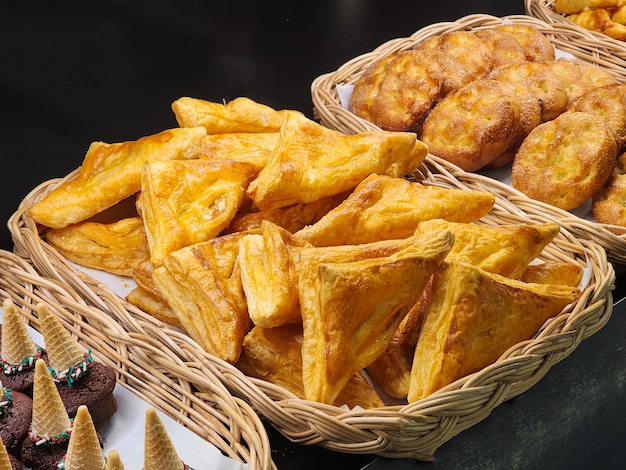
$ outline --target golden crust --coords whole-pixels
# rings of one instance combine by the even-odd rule
[[[522,63],[527,61],[525,49],[514,35],[501,29],[488,28],[490,29],[478,30],[473,33],[485,42],[490,49],[494,60],[493,68],[518,63]]]
[[[565,59],[559,59],[554,61],[546,62],[547,67],[561,78],[570,104],[583,94],[598,87],[610,85],[618,83],[615,77],[607,70],[601,68],[601,67],[575,60]]]
[[[576,208],[592,197],[602,186],[610,175],[617,153],[614,135],[603,120],[599,120],[594,114],[579,112],[566,112],[552,121],[543,123],[532,131],[520,148],[513,162],[511,176],[513,186],[530,197],[566,210]]]
[[[594,195],[592,203],[592,212],[597,222],[612,225],[616,225],[626,227],[626,153],[622,153],[618,158],[609,178],[605,186]]]
[[[518,84],[526,85],[539,102],[541,107],[541,117],[542,121],[548,121],[555,118],[566,110],[569,100],[564,81],[560,76],[550,69],[546,62],[529,62],[521,64],[515,64],[499,68],[495,70],[490,74],[490,78],[515,87]]]
[[[279,111],[245,97],[239,97],[225,104],[212,102],[189,97],[182,97],[173,102],[171,106],[178,124],[182,127],[190,127],[201,126],[205,128],[208,134],[233,133],[253,133],[278,132],[287,114],[297,112],[288,110]]]
[[[495,31],[502,31],[513,35],[524,48],[526,59],[531,62],[535,62],[546,61],[555,59],[555,52],[554,47],[551,41],[547,36],[537,29],[527,25],[519,24],[506,24],[494,28]]]
[[[453,32],[432,36],[419,43],[416,48],[436,50],[445,55],[450,56],[459,61],[466,72],[468,80],[471,81],[485,77],[494,68],[494,58],[489,45],[479,37],[470,31],[455,31]]]
[[[417,401],[465,376],[481,369],[497,360],[508,348],[521,341],[530,339],[548,319],[558,314],[569,304],[577,299],[581,293],[579,288],[560,285],[530,284],[486,272],[468,264],[444,261],[434,275],[432,292],[423,326],[415,349],[408,396],[408,402]]]
[[[529,265],[520,279],[524,282],[533,283],[563,285],[575,287],[579,285],[583,275],[583,269],[579,264],[551,261]]]
[[[244,163],[210,159],[198,159],[185,161],[148,161],[144,166],[142,173],[142,212],[150,249],[150,259],[157,267],[170,252],[218,236],[230,223],[240,206],[250,182],[256,174],[254,167]]]
[[[274,328],[263,328],[256,326],[248,333],[244,339],[242,355],[237,365],[243,372],[250,376],[260,378],[287,389],[301,399],[305,399],[302,378],[302,351],[303,333],[301,324],[292,324]],[[384,406],[383,402],[373,389],[361,371],[357,371],[351,376],[343,390],[339,393],[334,403],[335,406],[347,406],[351,409],[355,407],[370,409]]]
[[[494,80],[481,79],[472,81],[458,90],[448,95],[438,103],[425,120],[421,136],[421,140],[427,144],[430,152],[458,166],[465,171],[476,171],[492,161],[507,148],[515,136],[520,120],[520,101],[509,86]]]
[[[46,241],[58,250],[64,258],[85,266],[123,276],[132,276],[135,265],[144,260],[149,254],[147,239],[142,219],[138,217],[129,217],[107,224],[92,222],[84,222],[57,229],[50,229],[45,234]]]
[[[591,89],[580,96],[570,104],[568,110],[573,111],[588,112],[596,115],[605,121],[615,136],[617,148],[621,149],[626,142],[626,109],[624,105],[626,101],[626,85],[622,84],[612,84]]]
[[[60,228],[83,221],[122,201],[140,190],[141,186],[141,170],[146,160],[162,160],[195,158],[200,150],[206,131],[203,127],[171,129],[133,141],[110,144],[99,142],[93,142],[88,149],[77,178],[66,181],[46,195],[28,210],[30,216],[37,222],[52,228]]]
[[[367,176],[373,173],[383,174],[389,171],[395,176],[406,173],[417,167],[426,156],[427,147],[414,133],[402,132],[370,131],[348,136],[324,127],[300,115],[288,116],[281,130],[281,140],[270,156],[267,164],[248,188],[247,194],[261,210],[279,208],[301,203],[308,203],[327,197],[334,196],[353,189]]]
[[[177,315],[174,312],[160,295],[155,295],[151,292],[140,287],[135,287],[126,295],[125,299],[130,303],[157,319],[178,327],[182,327]]]
[[[614,8],[624,4],[624,0],[555,0],[554,7],[556,12],[566,14],[582,12],[584,10],[590,10],[598,8]]]
[[[324,263],[308,266],[300,264],[300,280],[311,284],[314,289],[299,288],[303,325],[303,382],[306,399],[332,404],[353,373],[369,365],[385,350],[398,325],[417,300],[426,284],[453,244],[453,236],[448,232],[440,232],[434,235],[418,238],[414,244],[387,257],[369,259],[345,263]],[[310,302],[303,301],[302,296],[311,296]],[[308,310],[307,305],[312,305],[314,309]]]
[[[350,108],[353,113],[375,124],[383,130],[394,131],[419,131],[424,118],[440,94],[441,84],[437,77],[432,75],[430,62],[432,55],[413,50],[394,52],[372,64],[355,83],[350,102]]]
[[[239,241],[247,233],[238,233],[221,237],[186,247],[171,253],[164,260],[163,265],[154,270],[153,281],[161,296],[172,308],[186,332],[205,350],[230,363],[235,364],[240,356],[244,336],[249,331],[250,323],[237,260]]]
[[[575,24],[585,29],[601,33],[617,40],[626,40],[626,26],[613,20],[609,11],[603,8],[596,8],[598,9],[586,10],[572,14],[567,15],[567,18]]]
[[[303,239],[316,246],[349,245],[387,239],[401,239],[412,235],[421,221],[436,218],[462,222],[472,222],[478,220],[490,211],[495,201],[495,194],[484,191],[467,191],[458,189],[429,186],[399,178],[376,175],[371,175],[362,182],[347,199],[330,211],[316,223],[296,232],[295,236]]]

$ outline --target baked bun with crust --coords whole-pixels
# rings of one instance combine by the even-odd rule
[[[532,131],[522,144],[513,161],[511,176],[512,186],[532,198],[566,210],[571,210],[581,205],[593,196],[604,184],[612,171],[617,151],[614,135],[606,123],[594,114],[582,112],[565,112],[555,119],[541,124]]]
[[[592,201],[592,213],[597,222],[612,225],[618,225],[626,227],[626,153],[622,153],[618,158],[606,185],[597,192]]]
[[[494,80],[482,79],[473,81],[441,100],[433,109],[425,120],[421,136],[421,140],[429,146],[429,152],[440,157],[467,171],[476,171],[492,161],[508,147],[515,135],[520,121],[520,102],[512,88]]]
[[[561,78],[570,103],[577,98],[588,91],[598,87],[604,86],[617,83],[616,79],[609,71],[598,66],[571,59],[558,59],[558,60],[546,62],[547,67]]]
[[[555,59],[555,50],[549,38],[539,30],[527,25],[517,24],[506,24],[494,28],[495,31],[508,33],[514,36],[522,46],[525,52],[527,61],[534,62],[553,60]]]

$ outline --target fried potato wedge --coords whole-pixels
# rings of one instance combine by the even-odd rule
[[[45,234],[46,241],[58,250],[64,258],[84,266],[123,276],[131,277],[135,266],[149,255],[148,243],[142,219],[138,217],[129,217],[107,224],[95,222],[82,222],[62,228],[48,230]]]
[[[209,134],[232,133],[257,133],[278,132],[287,114],[298,112],[289,110],[279,111],[245,97],[239,97],[225,104],[188,97],[181,97],[173,102],[171,106],[178,124],[183,127],[203,126]]]
[[[295,239],[290,232],[268,221],[263,221],[260,228],[261,234],[250,234],[243,237],[239,240],[239,254],[238,259],[241,276],[241,280],[248,307],[248,312],[252,321],[255,325],[267,328],[275,327],[289,323],[301,323],[296,268],[290,252],[295,248],[311,245]]]
[[[565,285],[574,287],[579,285],[583,277],[583,268],[578,264],[562,262],[547,261],[542,263],[528,265],[521,278],[522,282],[545,284]]]
[[[558,224],[550,222],[537,224],[518,224],[489,226],[485,225],[451,222],[441,219],[434,219],[420,223],[415,234],[422,234],[432,230],[436,231],[449,230],[455,234],[455,243],[447,259],[471,264],[489,272],[517,279],[521,277],[529,265],[558,234],[560,230]]]
[[[303,333],[301,324],[290,324],[274,328],[264,328],[256,326],[245,336],[243,344],[243,350],[237,365],[243,372],[250,376],[262,379],[283,387],[301,399],[305,399],[302,377],[302,353]],[[382,407],[383,403],[361,371],[357,371],[349,379],[344,388],[338,395],[334,403],[337,407],[347,405],[350,409],[357,407],[366,409]]]
[[[418,140],[415,133],[374,131],[348,136],[322,126],[302,115],[292,114],[287,117],[281,129],[279,142],[259,176],[250,184],[247,194],[260,209],[273,209],[300,203],[309,203],[325,197],[333,196],[354,189],[368,174],[389,172],[393,176],[404,175],[422,162],[427,152],[427,146]]]
[[[218,236],[230,223],[241,204],[249,183],[254,176],[254,168],[244,163],[209,159],[198,159],[186,161],[148,161],[144,167],[142,174],[142,212],[150,249],[150,261],[159,267],[166,255],[178,249]]]
[[[408,401],[414,402],[467,375],[482,369],[495,361],[510,347],[522,341],[532,338],[546,321],[561,312],[566,306],[580,297],[581,289],[569,286],[526,283],[490,273],[465,263],[443,261],[433,278],[432,294],[429,300],[425,318],[416,347],[411,374]]]
[[[340,204],[330,211],[317,222],[298,231],[295,235],[317,246],[326,246],[364,243],[384,239],[405,238],[413,234],[419,223],[425,220],[440,218],[458,222],[473,222],[487,214],[494,207],[495,195],[488,192],[429,186],[399,178],[395,178],[383,175],[370,175]]]
[[[155,160],[189,159],[197,156],[207,132],[203,127],[188,127],[171,129],[133,141],[109,144],[101,142],[93,142],[89,148],[76,178],[65,181],[33,205],[27,212],[37,222],[51,228],[60,228],[83,221],[105,210],[139,191],[141,187],[141,168],[148,159]]]
[[[239,239],[248,233],[239,233],[216,238],[171,252],[164,260],[163,265],[155,269],[153,276],[154,283],[163,298],[177,315],[185,331],[205,350],[230,363],[236,363],[241,353],[243,339],[250,327],[250,320],[241,281],[237,259],[238,255]]]
[[[333,403],[353,373],[366,367],[384,351],[397,327],[411,307],[415,304],[428,280],[454,244],[451,232],[445,231],[423,237],[404,249],[389,256],[345,263],[321,263],[310,267],[309,272],[303,274],[302,263],[300,277],[312,278],[315,287],[312,291],[300,290],[300,296],[309,295],[313,297],[309,302],[300,301],[303,321],[303,382],[306,399],[326,403]],[[307,305],[313,305],[313,310],[308,310]]]

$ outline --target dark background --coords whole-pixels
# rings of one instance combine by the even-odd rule
[[[432,2],[388,0],[224,2],[178,1],[32,1],[2,2],[0,13],[0,196],[1,220],[6,221],[31,189],[50,178],[62,177],[79,166],[91,141],[120,142],[177,126],[169,105],[182,95],[222,102],[243,95],[278,109],[297,109],[312,118],[310,84],[317,76],[335,70],[345,62],[391,39],[407,36],[428,24],[455,20],[470,13],[501,15],[524,13],[523,1],[495,1]],[[457,436],[436,451],[437,463],[381,459],[371,456],[343,455],[320,448],[291,445],[283,437],[269,430],[278,469],[312,469],[326,466],[354,469],[368,465],[369,470],[421,468],[442,469],[541,469],[626,468],[626,368],[624,304],[619,303],[608,325],[583,343],[531,390],[497,408],[486,420]],[[9,233],[4,223],[0,228],[0,248],[12,249]],[[615,299],[625,296],[620,280]]]

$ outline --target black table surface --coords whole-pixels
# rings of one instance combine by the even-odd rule
[[[80,165],[90,141],[118,142],[130,140],[176,126],[170,104],[183,95],[219,102],[245,96],[278,109],[297,109],[312,118],[311,83],[318,75],[333,71],[353,57],[368,52],[389,39],[408,36],[428,24],[455,20],[472,13],[500,16],[524,13],[523,0],[446,2],[337,0],[313,2],[283,1],[249,2],[100,0],[82,1],[34,1],[2,2],[0,17],[0,196],[1,220],[7,220],[28,192],[42,182],[68,174]],[[274,459],[279,469],[309,469],[332,466],[348,469],[368,468],[372,470],[421,468],[442,469],[531,469],[626,468],[626,303],[622,301],[626,293],[622,276],[618,274],[613,314],[608,324],[557,365],[533,388],[496,408],[486,419],[455,437],[435,451],[436,463],[339,453],[316,446],[294,445],[269,427]],[[0,248],[10,250],[12,245],[6,225],[0,226]]]

